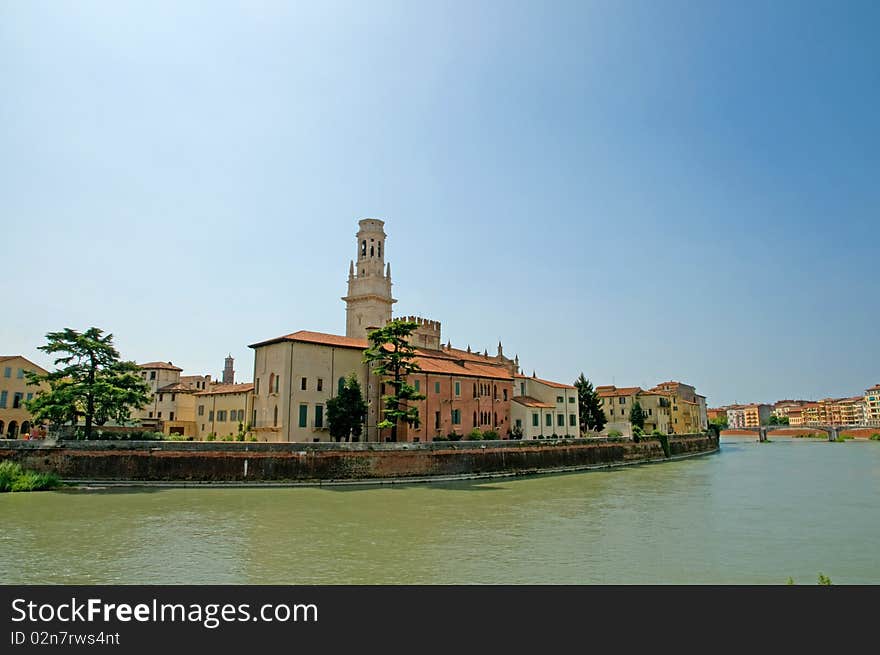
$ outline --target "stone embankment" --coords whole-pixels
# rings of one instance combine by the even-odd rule
[[[0,441],[0,460],[9,459],[36,471],[57,473],[63,480],[102,481],[265,483],[310,483],[392,481],[500,476],[590,469],[660,461],[715,452],[719,446],[718,439],[710,435],[676,435],[669,439],[670,458],[666,458],[659,440],[643,439],[639,444],[627,439],[576,439],[545,441],[439,442],[419,444],[395,444],[373,443],[340,444],[322,443],[148,442],[107,441],[46,443],[38,441]]]

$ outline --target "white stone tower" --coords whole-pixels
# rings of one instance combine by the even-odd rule
[[[359,230],[357,234],[357,265],[350,263],[347,295],[341,299],[346,302],[346,336],[366,339],[368,328],[384,327],[392,318],[392,306],[396,301],[391,294],[392,287],[390,265],[385,265],[384,256],[386,236],[384,230],[384,221],[376,219],[361,219],[359,223]]]

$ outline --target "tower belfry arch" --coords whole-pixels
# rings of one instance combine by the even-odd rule
[[[391,293],[392,286],[390,264],[384,262],[386,235],[384,231],[384,221],[369,218],[360,220],[357,235],[357,259],[350,262],[347,295],[341,299],[346,302],[346,336],[366,339],[368,328],[383,327],[392,319],[392,305],[396,302]]]

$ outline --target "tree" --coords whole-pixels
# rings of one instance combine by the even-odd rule
[[[133,362],[121,361],[119,353],[113,345],[113,336],[96,327],[92,327],[81,333],[70,328],[46,334],[47,344],[37,348],[49,354],[61,354],[54,361],[57,370],[44,375],[31,372],[27,374],[29,385],[47,384],[50,390],[38,392],[26,406],[36,420],[62,424],[68,421],[75,425],[80,415],[85,419],[84,437],[91,438],[93,424],[102,425],[109,420],[123,422],[129,419],[131,410],[145,405],[149,399],[149,388],[140,376],[138,366]]]
[[[726,430],[728,427],[728,423],[726,415],[722,414],[715,417],[709,420],[709,424],[717,426],[719,430]]]
[[[771,426],[780,425],[789,425],[789,418],[784,416],[781,417],[771,413],[766,424]]]
[[[607,418],[601,406],[601,401],[590,380],[586,379],[582,372],[573,385],[577,388],[580,419],[580,426],[581,434],[589,430],[601,431],[607,423]]]
[[[371,346],[364,352],[364,361],[373,365],[373,372],[392,386],[393,394],[382,396],[384,408],[382,421],[378,423],[377,428],[382,429],[391,428],[391,442],[397,441],[397,427],[402,420],[411,426],[419,421],[418,407],[409,406],[409,402],[426,398],[405,381],[408,376],[421,369],[415,361],[415,349],[408,343],[408,338],[418,327],[418,323],[397,319],[390,322],[384,327],[370,332],[368,336]]]
[[[632,426],[637,427],[641,430],[644,430],[645,414],[641,407],[640,403],[636,400],[631,410],[629,419]]]
[[[361,388],[355,375],[351,374],[347,377],[339,391],[338,395],[327,401],[326,406],[330,434],[333,439],[348,441],[352,438],[358,439],[362,432],[362,427],[367,414],[367,405],[363,398]]]

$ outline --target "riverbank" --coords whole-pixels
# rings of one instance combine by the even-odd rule
[[[666,461],[716,452],[719,447],[717,438],[709,435],[680,435],[669,439],[670,457],[666,458],[659,440],[643,440],[638,443],[623,439],[580,439],[545,441],[441,442],[418,444],[330,444],[175,442],[63,442],[59,444],[6,441],[0,442],[0,459],[8,459],[40,472],[55,472],[65,481],[83,483],[171,483],[178,485],[215,483],[242,485],[254,484],[313,485],[443,481],[578,471]]]

